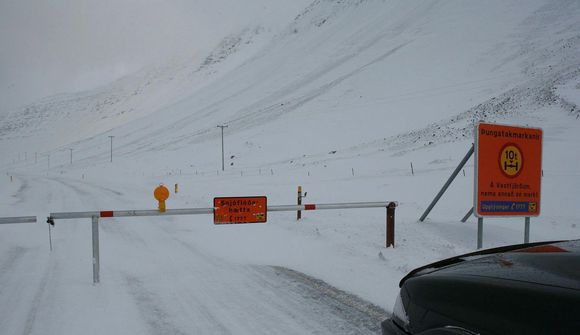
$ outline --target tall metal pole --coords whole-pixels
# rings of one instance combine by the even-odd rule
[[[221,132],[222,156],[222,171],[226,170],[225,169],[224,156],[224,128],[226,128],[229,126],[227,125],[219,125],[216,127],[221,128]]]
[[[110,139],[110,162],[112,162],[113,158],[113,140],[114,136],[110,136],[112,135],[108,136]]]

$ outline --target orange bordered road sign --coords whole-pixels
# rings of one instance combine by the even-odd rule
[[[475,191],[474,202],[475,213],[477,217],[500,216],[521,216],[525,217],[538,216],[540,212],[540,199],[542,164],[542,130],[538,128],[528,128],[484,123],[480,123],[476,128],[475,159]]]
[[[230,224],[253,223],[262,223],[267,221],[267,197],[263,196],[257,196],[253,197],[218,197],[214,198],[214,224]]]

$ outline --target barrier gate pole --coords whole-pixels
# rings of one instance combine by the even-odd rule
[[[164,212],[157,210],[135,210],[105,211],[71,212],[51,213],[47,220],[49,224],[53,223],[55,219],[70,219],[91,218],[92,222],[93,282],[95,284],[100,283],[99,237],[99,218],[124,217],[149,216],[187,215],[202,214],[213,214],[216,208],[198,208],[170,209]],[[348,203],[314,204],[269,206],[267,212],[309,210],[364,208],[387,207],[387,232],[386,243],[387,247],[394,247],[394,240],[395,210],[398,205],[394,200],[389,202],[370,202]],[[35,222],[37,217],[27,217],[25,218],[0,218],[0,224],[12,222],[17,219],[25,220],[21,222]]]
[[[98,230],[99,216],[92,216],[92,235],[93,257],[93,283],[99,283],[99,270],[100,266],[99,261],[99,228]]]

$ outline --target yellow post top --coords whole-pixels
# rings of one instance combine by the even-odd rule
[[[154,191],[154,195],[155,199],[159,201],[159,202],[163,202],[169,198],[169,190],[162,184],[161,183]]]

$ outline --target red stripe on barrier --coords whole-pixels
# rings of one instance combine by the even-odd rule
[[[316,205],[314,204],[305,204],[305,210],[314,210],[316,209]]]
[[[101,211],[100,213],[100,217],[114,217],[114,212],[112,211]]]

